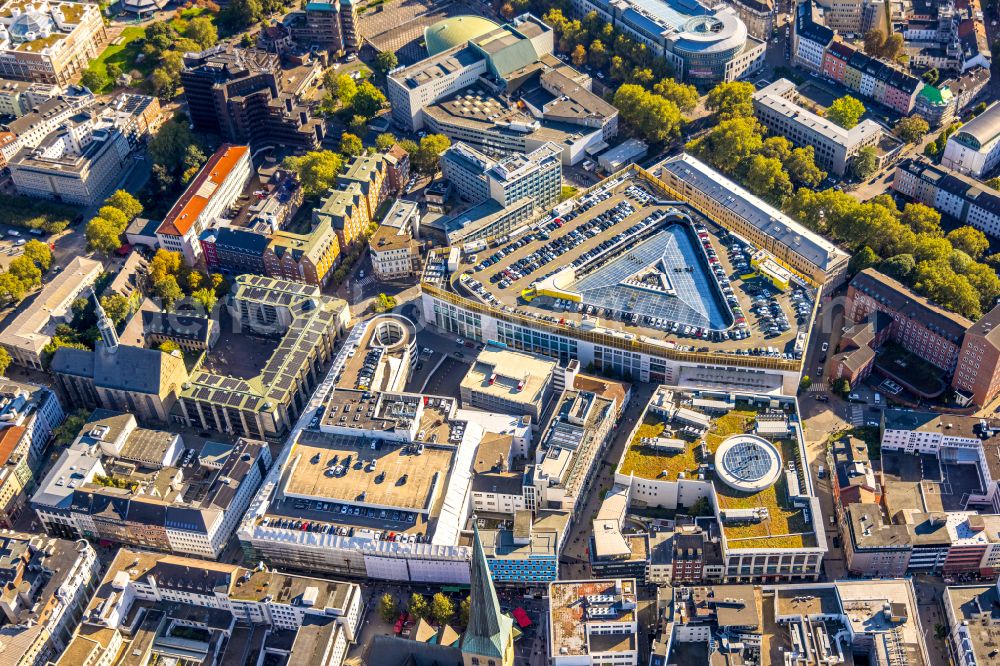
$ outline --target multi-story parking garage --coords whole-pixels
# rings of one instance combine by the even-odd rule
[[[440,330],[461,337],[539,353],[647,381],[715,388],[736,387],[757,391],[794,393],[801,368],[800,349],[811,323],[817,291],[813,276],[799,273],[782,260],[714,221],[695,206],[680,200],[647,172],[635,166],[601,183],[535,221],[460,258],[457,249],[431,254],[422,283],[423,316]],[[782,287],[776,287],[775,270],[784,274]]]

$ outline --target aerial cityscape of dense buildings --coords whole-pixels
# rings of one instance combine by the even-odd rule
[[[575,0],[570,3],[311,0],[302,4],[128,0],[118,3],[10,0],[0,6],[0,665],[21,666],[539,666],[713,664],[936,666],[998,663],[1000,593],[1000,105],[990,77],[997,8],[972,0],[895,3],[878,0]]]

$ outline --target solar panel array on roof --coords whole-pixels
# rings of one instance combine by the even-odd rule
[[[336,330],[339,313],[335,300],[320,296],[317,288],[309,285],[255,275],[245,275],[239,277],[234,288],[235,299],[242,309],[251,304],[287,309],[291,316],[291,322],[257,378],[246,380],[203,371],[192,377],[186,395],[197,400],[244,410],[256,411],[290,402],[305,368],[309,365],[324,336]]]

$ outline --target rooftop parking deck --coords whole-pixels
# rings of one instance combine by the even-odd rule
[[[807,330],[812,320],[815,290],[793,284],[783,292],[750,265],[755,248],[719,227],[689,205],[670,201],[668,196],[646,180],[627,171],[577,197],[558,218],[546,217],[474,254],[468,252],[447,286],[450,291],[491,309],[533,318],[554,326],[581,329],[601,327],[681,351],[709,352],[747,356],[768,356],[797,363],[796,335]]]
[[[430,513],[435,497],[442,493],[452,464],[454,449],[425,446],[422,453],[416,454],[411,446],[395,446],[383,441],[374,448],[363,439],[336,435],[317,435],[298,440],[291,452],[289,469],[284,489],[285,494],[303,499],[329,500],[379,508],[392,507],[414,512]]]
[[[370,325],[354,350],[348,352],[349,356],[344,368],[336,379],[337,386],[344,388],[380,391],[401,389],[405,381],[405,369],[403,365],[406,359],[407,348],[415,332],[408,327],[400,324],[397,318],[380,317]],[[391,329],[387,329],[381,322],[387,322]]]

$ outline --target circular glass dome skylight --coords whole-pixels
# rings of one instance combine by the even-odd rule
[[[777,479],[781,471],[781,457],[779,451],[771,442],[754,435],[736,435],[724,441],[715,454],[716,470],[723,481],[733,489],[744,492],[757,492],[771,486]]]
[[[14,19],[8,29],[11,36],[15,41],[27,41],[31,35],[35,37],[52,32],[54,28],[54,24],[50,16],[34,10],[29,9]]]

